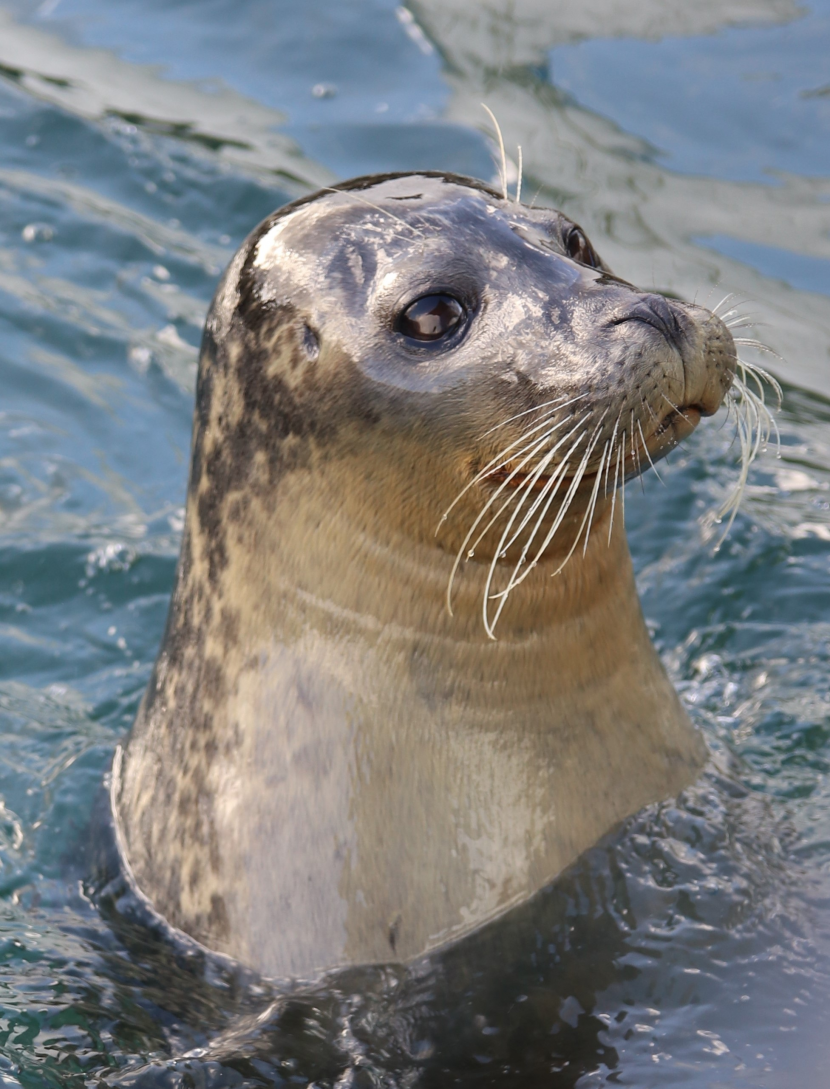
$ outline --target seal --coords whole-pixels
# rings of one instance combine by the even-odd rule
[[[408,960],[458,938],[532,896],[612,827],[647,804],[676,793],[696,778],[706,754],[650,642],[637,597],[623,523],[624,481],[642,472],[719,407],[741,369],[728,327],[709,310],[640,291],[611,273],[579,227],[558,211],[527,208],[470,179],[428,173],[361,178],[283,207],[257,227],[233,258],[209,311],[201,353],[184,536],[164,641],[130,737],[114,759],[111,796],[121,855],[137,887],[172,926],[272,978],[307,977],[341,965]]]

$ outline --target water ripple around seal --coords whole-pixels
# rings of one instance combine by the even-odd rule
[[[286,199],[382,156],[393,166],[426,142],[437,114],[448,158],[457,132],[459,163],[487,161],[479,101],[486,96],[513,139],[524,142],[530,182],[582,218],[622,269],[682,294],[721,276],[760,299],[755,308],[791,343],[799,375],[820,375],[827,341],[826,299],[782,287],[774,269],[729,253],[716,268],[705,239],[742,238],[823,261],[827,179],[783,176],[771,187],[662,172],[642,136],[569,99],[550,81],[549,50],[573,47],[597,17],[591,4],[563,5],[552,28],[547,5],[529,5],[524,23],[506,6],[476,23],[461,0],[412,3],[408,19],[380,0],[318,15],[319,46],[309,47],[296,14],[280,9],[288,50],[278,92],[269,80],[281,52],[266,21],[257,62],[246,66],[242,22],[218,1],[202,6],[186,71],[153,68],[195,18],[189,5],[124,4],[133,40],[125,44],[111,13],[91,1],[33,6],[8,0],[0,16],[0,761],[0,1084],[14,1086],[501,1085],[812,1085],[826,1060],[830,838],[830,529],[830,409],[823,397],[788,387],[781,416],[782,455],[761,461],[731,536],[715,556],[716,529],[704,517],[725,495],[736,469],[729,431],[706,426],[641,493],[629,487],[627,517],[645,611],[668,668],[717,755],[712,772],[678,801],[650,808],[589,852],[563,879],[509,919],[410,969],[355,969],[317,985],[281,992],[166,940],[118,882],[93,890],[88,823],[111,752],[135,713],[161,635],[180,537],[196,356],[202,320],[220,269],[252,224]],[[793,4],[734,0],[659,11],[673,33],[701,36],[747,19],[785,27],[800,15]],[[656,5],[644,0],[604,22],[609,39],[648,37]],[[390,145],[376,121],[421,125],[410,148]],[[359,67],[345,40],[376,51],[377,67]],[[203,82],[223,56],[231,57],[225,82]]]

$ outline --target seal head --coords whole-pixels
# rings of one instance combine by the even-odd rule
[[[124,856],[140,889],[175,927],[271,976],[306,976],[337,965],[411,958],[473,929],[534,893],[616,822],[691,782],[705,755],[649,641],[636,596],[617,494],[626,479],[644,470],[719,407],[736,371],[733,340],[721,320],[699,307],[640,292],[610,272],[578,226],[559,213],[507,202],[481,183],[449,175],[420,174],[361,179],[282,208],[257,228],[233,258],[207,319],[200,366],[184,541],[164,643],[128,744],[116,761],[112,796]]]

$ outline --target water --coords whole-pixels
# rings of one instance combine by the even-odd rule
[[[9,1086],[428,1085],[825,1086],[828,1055],[824,1017],[830,995],[830,356],[830,67],[828,0],[610,4],[423,0],[404,13],[385,0],[304,3],[47,0],[40,4],[0,2],[0,732],[0,1082]],[[523,144],[526,197],[558,204],[583,223],[611,266],[638,283],[713,302],[736,290],[781,359],[771,363],[785,383],[781,456],[760,461],[732,534],[717,555],[706,516],[735,478],[731,436],[710,421],[642,493],[631,488],[625,512],[646,613],[667,666],[716,754],[717,766],[687,797],[643,813],[518,914],[418,968],[357,970],[288,997],[166,942],[118,885],[94,889],[89,820],[112,750],[131,722],[161,636],[181,529],[195,366],[201,322],[221,268],[249,229],[277,204],[334,178],[382,169],[441,168],[492,176],[492,141],[480,101],[496,111],[511,149]]]

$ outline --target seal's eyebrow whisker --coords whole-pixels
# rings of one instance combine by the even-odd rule
[[[522,181],[523,169],[523,157],[521,145],[518,145],[518,175],[516,185],[515,203],[519,205],[521,198]]]
[[[379,212],[388,216],[422,238],[426,237],[422,231],[387,209],[367,199],[360,196],[352,190],[338,188],[336,187],[322,187],[322,191],[327,192],[346,195],[350,198],[358,201]]]
[[[508,203],[509,197],[507,183],[506,154],[502,133],[498,122],[492,110],[486,104],[481,103],[483,109],[487,112],[491,119],[495,128],[499,144],[501,161],[501,178],[504,200]]]
[[[535,207],[535,203],[543,186],[543,183],[538,186],[538,187],[529,207],[532,211]]]

